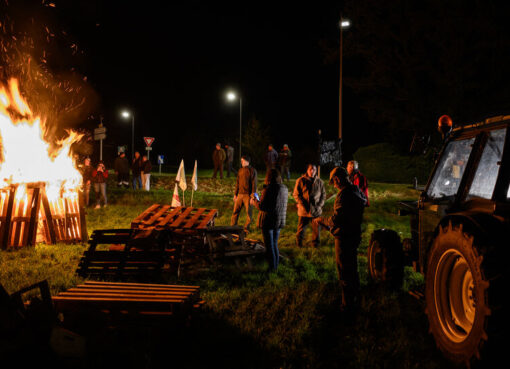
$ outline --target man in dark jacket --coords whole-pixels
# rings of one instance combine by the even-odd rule
[[[223,179],[223,164],[226,158],[226,154],[224,150],[221,148],[221,144],[217,142],[215,150],[213,151],[212,158],[214,166],[214,172],[212,178],[216,178],[218,169],[220,172],[220,179]]]
[[[244,228],[247,233],[252,219],[252,208],[250,202],[251,197],[257,192],[257,172],[254,168],[250,166],[250,158],[244,154],[241,159],[241,167],[238,171],[234,196],[234,208],[231,220],[231,225],[237,225],[240,212],[243,207],[246,209],[246,222]]]
[[[131,167],[133,179],[133,189],[142,189],[141,174],[142,160],[139,152],[135,152],[133,161]]]
[[[84,204],[85,206],[89,206],[90,196],[90,191],[92,178],[93,168],[91,165],[91,161],[88,157],[84,159],[84,164],[81,169],[81,170],[83,181],[83,198]]]
[[[272,144],[268,144],[268,150],[266,154],[264,159],[266,166],[266,170],[275,169],[278,161],[278,153],[274,149]]]
[[[336,167],[330,173],[330,184],[333,184],[339,191],[336,197],[334,205],[334,212],[332,216],[328,218],[316,218],[314,222],[319,223],[328,228],[334,237],[335,241],[336,264],[340,284],[341,296],[341,307],[343,311],[353,312],[359,302],[359,276],[357,266],[357,252],[361,239],[361,226],[366,199],[357,186],[353,185],[349,180],[347,171],[341,167]]]
[[[288,146],[287,144],[284,144],[282,149],[279,154],[278,159],[282,177],[283,180],[287,179],[287,181],[290,181],[290,167],[292,155],[291,151]]]
[[[233,167],[234,153],[234,149],[232,145],[230,145],[226,144],[225,147],[226,151],[227,171],[227,177],[230,177],[230,173],[232,172],[235,174],[236,172]]]
[[[129,164],[128,160],[125,156],[125,152],[121,152],[117,158],[115,160],[114,165],[114,169],[117,176],[117,180],[118,186],[119,187],[125,186],[127,188],[129,185]]]
[[[368,183],[366,178],[360,171],[358,162],[354,160],[349,161],[346,168],[349,175],[349,179],[352,184],[356,185],[365,196],[367,201],[366,204],[367,208],[369,206],[368,189]]]
[[[296,242],[298,247],[302,247],[305,229],[311,222],[313,234],[312,243],[314,247],[318,247],[320,243],[320,227],[317,223],[313,223],[312,220],[322,215],[322,210],[326,197],[326,193],[323,181],[317,175],[317,169],[315,165],[309,163],[306,173],[297,180],[294,188],[293,195],[298,207],[298,226],[296,236]]]
[[[148,159],[147,155],[144,155],[142,159],[141,175],[142,181],[142,188],[149,192],[150,189],[150,178],[152,166],[150,161]]]

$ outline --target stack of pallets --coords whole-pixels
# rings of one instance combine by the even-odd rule
[[[216,209],[184,207],[172,207],[168,205],[153,204],[132,221],[130,229],[95,230],[89,241],[89,248],[84,254],[79,265],[78,274],[85,277],[90,275],[111,276],[121,279],[131,276],[158,278],[162,271],[181,273],[183,267],[200,264],[211,264],[229,257],[238,259],[263,254],[265,250],[263,244],[256,240],[245,239],[243,228],[239,226],[215,226],[214,221],[218,214]],[[97,250],[99,244],[109,245],[108,250]]]

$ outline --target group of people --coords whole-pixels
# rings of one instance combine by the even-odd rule
[[[150,190],[150,178],[152,166],[146,155],[141,156],[139,152],[135,152],[134,158],[130,164],[124,152],[120,152],[114,163],[114,170],[117,177],[117,183],[118,187],[129,188],[130,169],[132,174],[132,185],[133,189],[139,189]],[[96,202],[95,208],[105,207],[107,204],[106,184],[109,173],[101,159],[96,167],[92,167],[90,158],[86,157],[84,161],[81,171],[83,179],[83,188],[84,202],[85,206],[90,206],[90,190],[93,184]]]
[[[270,144],[264,157],[264,161],[268,172],[271,169],[278,169],[283,177],[283,179],[289,181],[290,179],[290,169],[292,154],[287,144],[283,145],[282,150],[278,153],[274,148],[272,144]],[[212,178],[217,178],[217,174],[219,171],[220,179],[223,179],[223,172],[224,164],[226,161],[227,167],[227,178],[232,173],[237,174],[236,170],[233,168],[234,154],[234,149],[230,144],[225,144],[225,148],[222,148],[221,143],[217,143],[212,155],[212,159],[214,167]]]
[[[365,177],[360,171],[357,161],[349,161],[347,168],[336,167],[330,172],[329,181],[338,191],[334,204],[333,215],[323,218],[322,212],[326,199],[326,190],[323,182],[317,175],[317,167],[313,164],[308,165],[305,173],[296,182],[293,193],[296,202],[299,221],[296,236],[296,246],[303,247],[304,231],[309,224],[312,228],[312,246],[317,247],[320,243],[320,232],[322,227],[332,233],[335,240],[336,265],[341,288],[341,307],[345,310],[352,310],[359,303],[359,277],[357,267],[357,250],[361,241],[361,230],[364,208],[369,205],[368,196],[368,183]],[[259,209],[258,226],[262,232],[270,271],[277,270],[279,262],[278,242],[280,231],[285,225],[288,199],[288,188],[283,184],[280,171],[275,168],[268,168],[260,198],[257,192],[257,171],[252,167],[248,155],[241,158],[241,167],[238,172],[234,195],[234,208],[230,225],[236,225],[243,206],[246,212],[245,232],[249,232],[249,228],[252,221],[252,206]]]
[[[214,170],[212,178],[217,178],[217,172],[219,171],[220,175],[220,179],[223,179],[223,171],[224,163],[226,160],[227,166],[227,177],[230,177],[230,173],[236,173],[233,167],[234,153],[234,149],[231,145],[227,144],[225,145],[225,149],[221,148],[221,143],[217,143],[212,155],[213,164],[214,166]]]
[[[264,160],[266,166],[266,170],[274,169],[278,169],[282,175],[282,179],[285,180],[290,181],[290,167],[291,163],[292,153],[287,144],[284,144],[279,154],[274,148],[272,144],[268,144],[268,149],[265,155]]]

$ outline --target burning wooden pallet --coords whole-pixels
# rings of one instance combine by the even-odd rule
[[[21,191],[17,185],[13,185],[6,188],[0,189],[0,249],[17,248],[36,245],[39,227],[41,227],[43,240],[48,244],[59,242],[73,243],[82,241],[82,235],[87,235],[84,219],[84,214],[78,203],[78,199],[59,199],[55,202],[50,203],[46,195],[44,183],[30,183]]]
[[[204,304],[200,297],[200,287],[196,286],[171,285],[159,284],[119,283],[87,281],[83,284],[60,293],[52,298],[56,310],[64,314],[73,314],[87,312],[97,312],[117,316],[159,316],[188,315]]]

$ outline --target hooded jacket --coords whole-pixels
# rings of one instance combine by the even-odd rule
[[[342,189],[338,193],[335,199],[333,215],[326,220],[326,224],[330,227],[330,231],[335,238],[346,237],[361,237],[361,226],[363,218],[363,213],[366,203],[366,199],[357,186],[349,183]]]
[[[297,204],[299,217],[318,217],[322,215],[322,210],[326,197],[325,187],[323,181],[317,176],[311,178],[304,174],[297,181],[293,192],[293,196]]]

